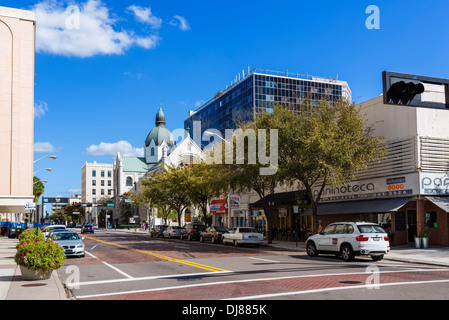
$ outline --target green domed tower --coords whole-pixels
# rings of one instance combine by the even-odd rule
[[[146,163],[155,163],[160,161],[163,155],[164,149],[167,154],[168,150],[175,146],[175,142],[173,134],[165,127],[166,122],[165,117],[161,107],[156,115],[156,126],[148,135],[145,142],[145,155]]]

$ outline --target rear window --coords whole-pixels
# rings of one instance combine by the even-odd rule
[[[254,232],[254,229],[250,228],[240,228],[239,231],[241,233],[250,233]]]
[[[358,225],[358,230],[359,228],[360,233],[387,233],[378,225]]]

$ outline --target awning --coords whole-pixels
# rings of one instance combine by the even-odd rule
[[[346,214],[369,213],[382,213],[398,211],[402,207],[414,198],[407,198],[384,199],[378,200],[353,201],[334,203],[326,203],[318,205],[318,215],[327,215]],[[312,208],[310,208],[301,215],[306,216],[312,216]]]
[[[277,193],[271,196],[270,194],[263,199],[269,202],[275,202],[271,205],[275,206],[296,205],[306,205],[310,203],[308,200],[307,194],[303,191],[295,191],[291,192]],[[263,203],[262,199],[250,204],[251,208],[263,208]]]
[[[449,197],[436,197],[426,196],[425,198],[433,203],[437,206],[442,209],[446,212],[449,212]]]

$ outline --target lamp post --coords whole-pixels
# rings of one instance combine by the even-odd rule
[[[43,159],[48,157],[49,158],[53,159],[53,160],[57,159],[57,156],[45,156],[43,157],[38,159],[33,162],[34,163],[35,163]]]
[[[227,199],[228,219],[228,228],[231,228],[231,208],[230,203],[231,193],[231,189],[229,185],[229,190]],[[231,142],[225,139],[216,133],[211,131],[208,131],[206,130],[203,135],[206,137],[208,137],[212,136],[217,137],[230,146]]]
[[[33,175],[34,175],[43,170],[45,170],[51,172],[52,170],[52,168],[44,168],[46,169],[41,169],[33,173]]]

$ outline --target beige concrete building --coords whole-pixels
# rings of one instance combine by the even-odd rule
[[[25,204],[33,201],[33,168],[34,92],[35,52],[35,42],[36,22],[33,12],[10,8],[0,7],[0,155],[0,213],[17,213],[24,212]]]

